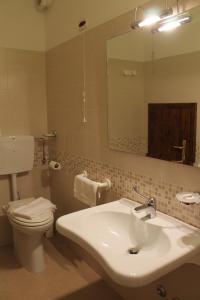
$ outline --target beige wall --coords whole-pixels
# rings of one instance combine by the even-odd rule
[[[148,103],[197,103],[197,130],[196,139],[197,141],[196,166],[199,166],[200,162],[200,93],[199,89],[200,69],[200,51],[168,57],[145,62],[134,62],[117,59],[109,59],[108,86],[108,97],[109,101],[108,112],[108,124],[109,138],[113,139],[120,138],[136,138],[140,136],[147,139],[148,133]],[[123,147],[119,144],[114,145],[114,149],[124,150],[130,152],[139,153],[136,148],[129,149],[129,145]],[[123,77],[123,70],[136,70],[136,77]],[[137,145],[137,138],[135,142]],[[141,76],[142,69],[142,78]]]
[[[108,130],[110,138],[125,137],[133,138],[142,135],[142,129],[143,121],[141,117],[142,116],[142,112],[144,100],[144,68],[143,63],[124,60],[109,59],[108,62]],[[137,72],[136,76],[131,77],[127,77],[123,75],[123,70],[129,70]]]
[[[136,61],[137,62],[126,60],[109,58],[107,63],[108,67],[107,79],[108,83],[107,91],[108,95],[108,131],[109,147],[116,150],[130,152],[135,154],[146,155],[147,151],[147,135],[146,128],[144,128],[144,117],[146,117],[144,107],[145,107],[144,100],[144,63]],[[125,76],[124,72],[128,71],[136,72],[134,76]]]
[[[139,4],[143,3],[148,1],[138,0],[103,0],[99,1],[95,0],[91,1],[92,0],[67,0],[55,0],[52,8],[47,12],[45,20],[46,26],[46,42],[47,50],[79,34],[78,23],[84,18],[86,18],[88,22],[88,28],[92,28],[111,19],[124,13],[132,9]]]
[[[107,52],[108,58],[112,58],[124,60],[143,62],[150,59],[150,55],[147,55],[147,54],[149,50],[151,55],[151,51],[152,41],[151,35],[147,30],[143,30],[142,29],[138,30],[131,30],[127,33],[123,33],[120,35],[108,40],[107,43]]]
[[[45,50],[45,35],[44,14],[36,11],[33,0],[0,0],[0,47],[14,48],[21,49],[42,51]]]
[[[11,0],[0,0],[0,135],[19,135],[30,134],[35,136],[39,136],[47,131],[46,94],[45,48],[45,33],[44,14],[36,11],[34,1],[20,0],[15,1]],[[35,164],[34,170],[28,174],[23,174],[18,177],[19,190],[21,198],[42,195],[49,197],[48,174],[46,166],[41,166],[41,157],[42,153],[41,144],[36,143]],[[2,205],[7,204],[11,199],[11,190],[9,176],[1,176],[0,181],[0,245],[11,242],[11,229],[8,223],[6,215],[2,212]]]
[[[57,141],[50,146],[51,157],[57,159],[64,165],[62,171],[51,176],[51,186],[52,200],[58,204],[58,216],[84,207],[73,196],[73,179],[76,174],[86,169],[92,178],[100,180],[108,176],[113,181],[113,188],[104,201],[110,201],[122,196],[133,197],[132,186],[137,183],[145,194],[155,195],[158,201],[158,209],[200,227],[199,217],[200,213],[199,207],[184,207],[178,204],[175,198],[175,194],[182,189],[191,190],[199,190],[199,180],[200,170],[192,167],[178,165],[158,160],[108,150],[107,129],[107,99],[106,40],[112,36],[129,28],[130,22],[130,13],[91,30],[86,33],[86,80],[87,102],[87,124],[82,123],[83,113],[82,115],[83,67],[83,39],[81,35],[52,49],[47,52],[47,81],[48,115],[49,130],[55,129],[59,132]],[[155,292],[152,285],[145,297],[147,298]],[[181,295],[175,285],[174,290],[179,297]]]
[[[45,60],[45,54],[41,52],[30,51],[15,49],[0,48],[0,90],[1,96],[0,100],[1,104],[0,117],[0,130],[2,135],[21,134],[19,133],[38,135],[46,131],[47,122],[46,109],[46,97]]]
[[[46,99],[45,56],[44,52],[14,49],[0,48],[0,130],[2,135],[19,135],[30,134],[35,136],[39,136],[47,131]],[[23,174],[18,177],[19,189],[21,198],[43,195],[49,197],[49,192],[46,167],[42,167],[41,162],[41,145],[36,144],[36,158],[34,170],[29,174]],[[2,210],[2,205],[7,204],[11,199],[10,181],[8,176],[0,176],[0,183],[0,245],[10,242],[10,228],[5,215]]]

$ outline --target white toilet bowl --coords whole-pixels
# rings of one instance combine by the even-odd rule
[[[45,268],[45,264],[43,244],[43,238],[45,234],[50,235],[50,232],[52,232],[54,217],[52,212],[48,210],[48,211],[30,220],[14,216],[12,212],[15,208],[31,202],[34,199],[25,199],[21,200],[13,201],[10,206],[7,212],[8,218],[11,224],[13,229],[13,233],[15,252],[18,259],[22,266],[26,268],[28,271],[35,272],[42,272]]]

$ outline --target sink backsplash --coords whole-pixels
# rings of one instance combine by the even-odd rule
[[[133,186],[136,185],[141,193],[147,196],[154,196],[157,200],[157,209],[166,214],[172,216],[196,227],[200,228],[200,206],[198,205],[186,206],[181,204],[176,200],[175,196],[178,192],[185,191],[192,191],[186,186],[179,186],[172,183],[161,181],[156,181],[152,178],[135,172],[134,169],[124,170],[120,168],[89,159],[82,156],[78,156],[64,152],[51,153],[51,157],[62,163],[63,168],[62,171],[62,176],[66,177],[69,175],[74,176],[80,173],[85,169],[88,173],[90,178],[94,180],[103,180],[108,177],[111,180],[112,184],[111,192],[117,200],[118,199],[124,197],[135,200],[142,203],[144,201],[133,192]]]

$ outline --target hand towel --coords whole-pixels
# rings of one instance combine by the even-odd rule
[[[26,219],[30,219],[30,220],[37,216],[38,216],[49,210],[50,211],[55,212],[56,208],[56,205],[55,205],[48,200],[44,198],[40,197],[40,198],[34,200],[28,204],[17,208],[14,210],[13,211],[13,215]]]
[[[95,182],[82,175],[76,175],[74,181],[74,197],[83,203],[89,206],[89,207],[96,206],[97,202],[98,194],[99,183],[97,182]]]

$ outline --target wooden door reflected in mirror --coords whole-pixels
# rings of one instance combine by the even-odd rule
[[[197,103],[184,104],[186,103],[171,103],[169,104],[149,104],[148,108],[148,156],[152,157],[184,164],[193,165],[195,161],[196,135],[196,121]]]

